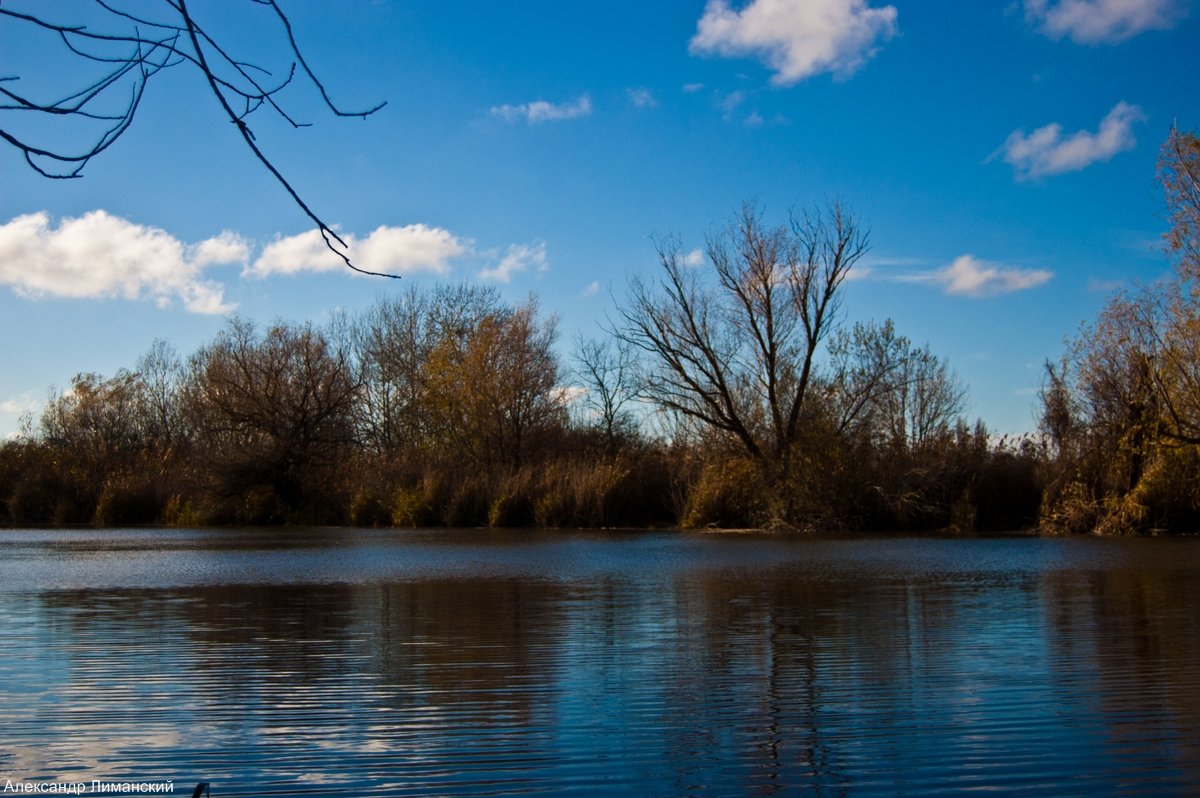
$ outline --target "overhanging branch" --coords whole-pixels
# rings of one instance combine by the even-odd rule
[[[184,0],[160,0],[166,14],[152,18],[145,9],[134,13],[115,0],[92,0],[102,19],[98,24],[59,23],[40,5],[33,11],[17,11],[0,0],[0,24],[23,25],[55,36],[67,53],[84,64],[108,64],[103,73],[53,101],[40,101],[17,87],[19,76],[0,76],[0,105],[0,139],[19,151],[33,171],[49,179],[78,179],[89,162],[115,144],[132,125],[150,79],[167,68],[187,63],[200,72],[220,107],[261,165],[271,174],[322,235],[327,247],[350,269],[365,274],[395,279],[400,276],[359,268],[349,259],[347,243],[316,213],[258,144],[246,118],[265,105],[295,128],[309,125],[294,118],[281,103],[278,95],[293,82],[298,68],[319,93],[325,106],[336,116],[366,118],[385,106],[384,102],[364,110],[350,111],[339,108],[300,50],[290,19],[275,0],[247,0],[254,5],[269,7],[283,29],[291,62],[283,78],[269,79],[273,72],[263,66],[235,56],[200,24]],[[9,123],[21,124],[22,117],[77,119],[103,126],[88,143],[75,147],[43,144]],[[105,29],[105,22],[119,25]]]

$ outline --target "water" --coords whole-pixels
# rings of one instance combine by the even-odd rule
[[[1200,782],[1200,540],[882,539],[800,540],[734,535],[283,530],[255,531],[0,531],[0,782],[176,781],[180,793],[207,779],[215,796],[658,795],[929,795],[998,789],[1017,794],[1195,795]]]

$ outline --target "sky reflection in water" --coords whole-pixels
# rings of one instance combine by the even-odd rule
[[[0,779],[174,779],[182,788],[211,779],[215,795],[493,795],[520,793],[603,795],[937,794],[984,787],[1039,794],[1195,794],[1200,778],[1200,541],[988,539],[799,540],[659,534],[336,531],[16,531],[0,532],[5,579],[0,591]]]

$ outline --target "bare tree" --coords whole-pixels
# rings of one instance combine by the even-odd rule
[[[626,302],[618,309],[623,323],[618,332],[621,339],[647,354],[643,395],[662,408],[680,413],[731,437],[750,456],[770,470],[790,463],[801,437],[803,417],[815,379],[815,359],[819,346],[835,324],[840,302],[840,289],[850,269],[868,249],[868,236],[851,212],[837,201],[822,210],[792,216],[789,224],[768,228],[756,206],[745,205],[728,229],[708,240],[707,256],[716,284],[702,283],[700,271],[687,264],[677,240],[659,244],[661,276],[655,284],[633,279]]]
[[[247,0],[247,8],[259,7],[277,20],[291,63],[279,74],[230,51],[193,12],[186,0],[161,0],[157,6],[118,0],[96,0],[82,12],[83,20],[58,21],[57,9],[38,2],[26,11],[16,10],[8,3],[0,4],[0,20],[21,27],[32,36],[40,34],[60,49],[50,57],[64,56],[73,60],[82,76],[76,84],[60,90],[59,99],[45,100],[15,88],[21,76],[0,75],[0,138],[19,150],[30,167],[43,176],[56,179],[79,178],[88,163],[111,147],[131,127],[151,79],[174,66],[191,67],[203,77],[223,114],[234,125],[247,147],[318,229],[329,248],[353,270],[378,276],[398,277],[359,269],[349,261],[346,242],[312,209],[261,148],[248,120],[254,112],[266,106],[295,128],[308,125],[294,118],[281,103],[281,93],[300,72],[318,91],[326,107],[337,116],[366,118],[384,106],[384,102],[364,110],[345,110],[336,105],[302,53],[287,15],[275,0]],[[41,119],[70,120],[84,124],[89,138],[81,145],[60,146],[16,132],[10,122],[34,122],[28,128],[36,130]]]
[[[427,322],[429,311],[429,296],[410,285],[408,292],[379,301],[354,326],[352,338],[361,389],[355,406],[356,422],[361,440],[371,450],[380,454],[395,454],[404,446],[417,444],[423,436],[423,390],[422,370],[435,339]]]
[[[138,389],[138,415],[148,444],[161,451],[177,448],[183,441],[187,433],[182,411],[181,394],[185,376],[184,366],[174,347],[164,339],[159,338],[154,341],[150,347],[138,360],[136,370]]]
[[[840,331],[831,345],[833,372],[830,388],[840,432],[862,431],[884,445],[915,449],[935,440],[949,436],[952,426],[964,408],[966,391],[945,360],[934,355],[927,346],[918,348],[906,336],[898,335],[890,318],[882,323],[856,323],[852,329]]]
[[[594,422],[604,436],[606,451],[610,457],[616,454],[622,439],[632,434],[636,426],[627,407],[637,396],[637,375],[633,349],[629,342],[620,338],[599,340],[582,336],[576,337],[574,357],[576,375],[585,391],[581,404],[594,416]]]

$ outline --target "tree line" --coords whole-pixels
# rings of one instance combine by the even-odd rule
[[[8,523],[185,524],[238,523],[269,524],[628,526],[652,525],[929,528],[1026,525],[1036,516],[1036,489],[1025,487],[1024,510],[988,500],[987,480],[1016,483],[1029,475],[1030,454],[990,443],[983,428],[968,429],[960,417],[964,392],[944,360],[896,332],[891,322],[845,325],[838,311],[842,279],[866,246],[852,217],[838,206],[773,228],[750,206],[707,247],[715,282],[682,261],[676,245],[662,245],[658,283],[632,282],[617,323],[605,335],[575,341],[567,362],[559,361],[556,324],[533,300],[507,305],[493,289],[466,284],[404,290],[380,299],[364,314],[338,316],[327,324],[277,322],[263,329],[237,317],[198,351],[182,357],[166,341],[156,341],[134,366],[109,376],[81,373],[0,449],[0,514]]]
[[[841,308],[846,277],[869,248],[869,236],[853,213],[837,202],[771,224],[750,204],[707,241],[703,266],[694,266],[675,239],[659,241],[656,277],[631,279],[604,334],[576,340],[560,358],[555,321],[532,299],[511,305],[490,288],[464,284],[400,290],[358,315],[339,315],[327,324],[277,322],[263,329],[235,317],[208,343],[186,357],[157,340],[133,367],[112,375],[80,374],[0,449],[0,518],[8,523],[315,524],[580,527],[659,525],[889,530],[1003,530],[1039,526],[1052,531],[1188,531],[1200,520],[1200,247],[1200,145],[1194,135],[1173,131],[1164,148],[1159,169],[1173,223],[1167,240],[1178,266],[1172,280],[1114,296],[1096,321],[1084,327],[1060,363],[1047,364],[1039,434],[1000,441],[964,419],[965,390],[945,360],[898,332],[891,320],[849,323]]]
[[[1058,363],[1047,363],[1042,395],[1042,430],[1050,448],[1042,523],[1047,529],[1064,532],[1194,532],[1200,529],[1200,141],[1195,134],[1173,129],[1159,154],[1158,177],[1165,191],[1170,228],[1165,236],[1168,250],[1174,257],[1174,272],[1167,278],[1112,295],[1095,321],[1083,325]]]

